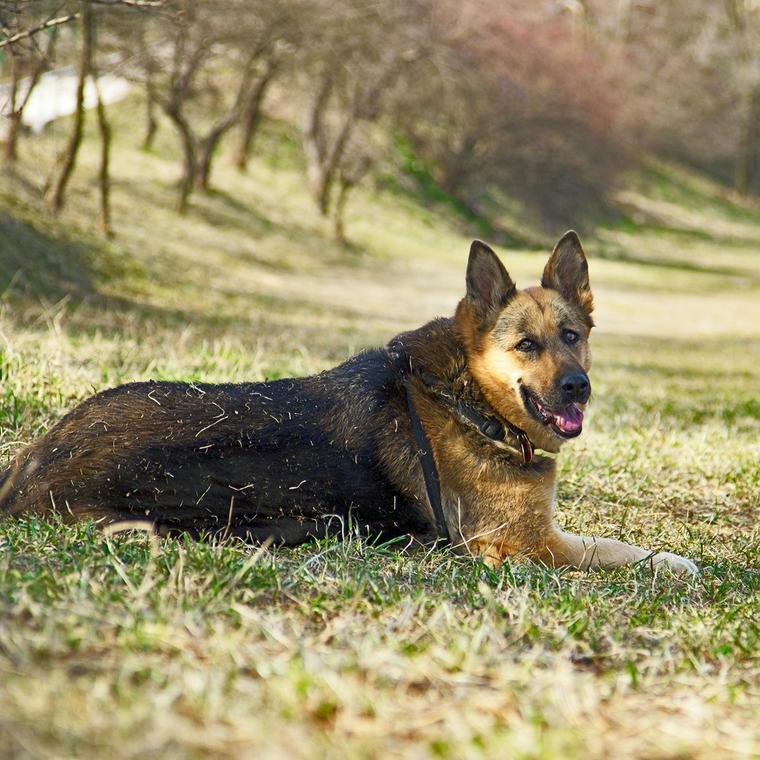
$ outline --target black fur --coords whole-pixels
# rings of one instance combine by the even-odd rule
[[[52,504],[60,513],[108,519],[148,519],[165,531],[224,532],[257,540],[271,538],[283,544],[297,544],[308,538],[345,530],[350,525],[383,539],[406,534],[425,536],[435,532],[412,473],[419,467],[405,404],[403,359],[387,349],[377,349],[357,355],[336,368],[311,377],[256,383],[211,385],[162,382],[133,383],[97,394],[72,411],[17,459],[5,474],[0,511],[46,511]]]

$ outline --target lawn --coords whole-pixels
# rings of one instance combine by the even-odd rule
[[[585,434],[562,453],[557,517],[561,526],[681,553],[700,564],[702,575],[690,581],[635,569],[585,573],[509,564],[497,572],[446,552],[406,553],[401,546],[326,541],[292,550],[163,539],[136,530],[105,534],[88,524],[72,527],[36,519],[4,521],[0,531],[0,757],[222,757],[674,758],[753,757],[760,752],[758,505],[760,492],[760,210],[738,202],[709,181],[673,166],[656,165],[620,196],[624,215],[586,241],[596,302],[594,397]],[[3,463],[78,400],[122,381],[151,378],[245,380],[314,372],[453,308],[462,293],[470,229],[448,209],[387,188],[358,191],[350,207],[349,246],[336,245],[309,202],[288,128],[269,122],[249,175],[239,175],[221,155],[213,193],[195,198],[185,219],[172,212],[177,149],[166,128],[154,153],[137,151],[128,108],[117,112],[114,199],[115,241],[105,242],[96,234],[95,145],[89,141],[63,217],[50,220],[37,196],[64,137],[62,127],[25,143],[22,164],[0,187],[0,455]],[[498,251],[520,285],[537,281],[547,249]]]

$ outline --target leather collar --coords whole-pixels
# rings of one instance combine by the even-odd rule
[[[451,388],[441,383],[429,373],[410,366],[410,373],[419,378],[425,388],[450,410],[459,421],[477,432],[499,448],[510,450],[518,456],[519,463],[524,466],[531,464],[535,456],[535,447],[526,432],[510,422],[502,418],[483,400],[476,405],[456,395]]]
[[[428,393],[435,396],[461,423],[476,431],[494,445],[515,454],[521,466],[528,466],[534,459],[535,448],[525,432],[497,415],[493,409],[484,401],[478,406],[458,396],[455,391],[453,380],[447,385],[438,381],[433,375],[413,365],[411,358],[400,343],[396,342],[390,346],[390,353],[400,360],[403,372],[403,384],[424,480],[426,492],[435,521],[440,545],[445,546],[451,543],[442,502],[440,481],[431,445],[417,413],[410,388],[412,379],[417,378]]]
[[[389,352],[401,362],[406,384],[411,376],[417,377],[428,392],[436,397],[455,417],[460,423],[474,430],[498,448],[509,451],[515,455],[520,465],[528,467],[535,459],[535,447],[526,432],[497,414],[482,396],[477,402],[458,395],[454,388],[456,377],[449,378],[448,382],[442,381],[426,370],[415,365],[401,339],[395,339],[389,346]]]

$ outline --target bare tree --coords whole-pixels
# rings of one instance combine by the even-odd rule
[[[538,222],[549,226],[576,225],[608,207],[616,179],[630,163],[626,132],[619,120],[621,96],[601,57],[578,37],[568,19],[539,14],[536,7],[512,0],[497,3],[440,3],[430,36],[436,43],[433,57],[402,92],[396,105],[398,132],[408,143],[407,169],[432,191],[453,201],[465,216],[487,218],[487,209],[495,197],[514,199]]]
[[[430,7],[424,2],[397,3],[392,0],[344,0],[330,3],[323,10],[318,34],[319,42],[312,48],[312,96],[308,103],[304,120],[303,141],[309,184],[320,213],[327,217],[331,212],[334,186],[342,171],[343,162],[353,134],[360,124],[379,121],[390,99],[390,94],[417,61],[425,56],[427,47],[426,18]],[[354,174],[347,170],[345,176]]]
[[[4,157],[7,163],[15,163],[18,155],[18,144],[24,112],[43,74],[50,66],[54,55],[59,26],[75,19],[77,14],[61,14],[60,3],[53,4],[45,0],[33,0],[29,2],[0,2],[0,46],[9,62],[10,80],[8,107],[4,116],[7,120],[6,137],[4,147]]]
[[[43,73],[50,67],[53,57],[57,36],[55,27],[49,33],[43,48],[32,42],[26,50],[22,45],[9,46],[8,50],[11,72],[11,79],[9,103],[9,112],[5,115],[8,120],[4,149],[5,162],[14,163],[18,156],[18,143],[24,112]]]
[[[616,67],[626,89],[625,116],[636,122],[639,137],[638,151],[674,158],[699,167],[734,185],[740,193],[760,192],[760,7],[754,0],[671,0],[667,3],[649,0],[611,4],[601,0],[584,0],[585,21],[594,45],[604,51],[608,68]]]
[[[93,79],[97,97],[96,110],[98,126],[101,142],[101,157],[98,180],[100,195],[100,209],[101,229],[106,237],[113,237],[113,231],[111,223],[111,210],[110,201],[111,191],[110,168],[110,156],[112,136],[112,131],[103,100],[101,89],[98,83],[97,74],[94,74]]]
[[[735,78],[739,82],[741,102],[741,124],[739,132],[734,171],[734,185],[739,194],[746,195],[753,183],[760,173],[760,6],[747,0],[725,0],[726,13],[739,69]]]
[[[100,196],[101,225],[105,235],[112,236],[110,205],[110,152],[112,136],[111,129],[98,80],[98,71],[95,63],[96,53],[95,47],[96,25],[99,20],[103,30],[107,30],[110,9],[154,8],[161,4],[156,0],[80,0],[77,14],[80,30],[74,115],[69,140],[62,156],[60,170],[52,186],[50,196],[52,209],[57,213],[65,206],[67,187],[76,166],[78,155],[82,141],[85,121],[85,98],[87,83],[91,82],[96,94],[96,117],[101,140],[101,159],[98,177]]]
[[[342,243],[347,242],[345,227],[345,215],[347,203],[352,190],[359,185],[376,164],[377,160],[377,155],[369,141],[358,141],[355,136],[348,148],[338,170],[336,181],[337,191],[331,214],[333,226],[333,234],[336,240]]]
[[[82,139],[85,117],[85,89],[87,80],[91,72],[93,43],[93,13],[91,4],[85,0],[80,1],[80,45],[75,103],[74,119],[68,143],[62,158],[61,167],[52,189],[51,198],[51,204],[54,211],[58,212],[64,207],[66,190],[75,166]]]
[[[210,186],[213,160],[224,137],[245,117],[244,146],[242,152],[246,160],[265,92],[277,72],[278,45],[287,26],[283,19],[293,21],[295,2],[254,3],[243,0],[178,0],[155,18],[152,41],[149,36],[143,49],[142,68],[149,100],[158,103],[176,130],[182,148],[183,162],[177,205],[179,212],[185,212],[193,189],[207,190]]]
[[[143,150],[147,151],[152,149],[158,128],[157,110],[159,106],[156,94],[155,79],[156,74],[153,69],[153,57],[144,55],[143,78],[143,83],[145,95],[145,130],[141,146]],[[137,42],[140,50],[145,50],[149,43],[146,33],[145,24],[141,25],[137,34]],[[130,39],[130,35],[125,35],[126,40]]]
[[[50,3],[42,2],[32,2],[23,4],[18,2],[5,2],[0,9],[0,25],[3,36],[0,40],[0,49],[13,46],[42,32],[51,30],[74,21],[80,17],[79,12],[59,14],[55,12],[33,22],[29,22],[22,27],[12,31],[14,26],[18,27],[18,20],[25,17],[25,11],[38,11],[43,14]]]
[[[235,156],[235,164],[240,171],[245,171],[252,151],[254,139],[262,119],[264,99],[278,71],[282,66],[282,56],[275,52],[265,57],[262,68],[255,81],[250,88],[244,104],[241,122],[240,138]]]

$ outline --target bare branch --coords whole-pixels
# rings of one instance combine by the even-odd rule
[[[55,18],[50,18],[34,27],[15,34],[9,37],[4,40],[0,41],[0,49],[13,44],[30,37],[42,31],[63,25],[79,18],[81,13],[74,13],[62,16]]]
[[[122,6],[140,8],[159,8],[165,6],[165,0],[90,0],[91,4],[110,6]]]

